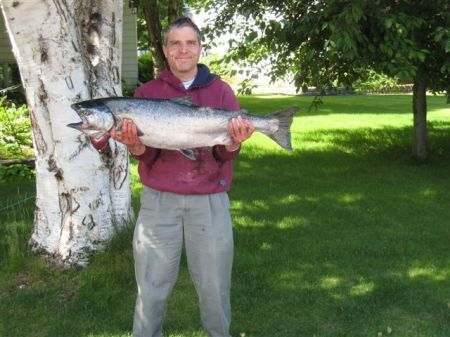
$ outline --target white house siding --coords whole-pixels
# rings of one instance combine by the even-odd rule
[[[14,63],[15,59],[13,54],[11,50],[11,45],[5,27],[3,15],[0,15],[0,62],[3,63]]]
[[[137,43],[136,16],[128,6],[128,1],[124,1],[123,16],[123,34],[122,57],[122,79],[125,86],[134,88],[138,81]],[[11,84],[9,79],[10,73],[8,65],[16,63],[11,46],[5,27],[3,15],[0,15],[0,89]]]
[[[8,86],[12,84],[10,80],[11,76],[10,65],[15,63],[15,59],[13,54],[11,50],[11,45],[5,28],[3,15],[0,15],[0,89]]]
[[[134,88],[137,84],[138,80],[138,71],[137,48],[137,39],[136,18],[136,14],[133,14],[131,10],[128,5],[128,1],[124,1],[125,5],[124,6],[123,31],[122,54],[122,78],[124,87]]]

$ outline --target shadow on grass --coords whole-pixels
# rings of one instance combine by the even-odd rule
[[[235,181],[230,195],[235,231],[235,257],[232,298],[233,310],[232,335],[249,337],[340,336],[375,336],[379,333],[400,336],[444,337],[450,335],[449,309],[450,295],[450,267],[448,258],[450,205],[450,141],[448,124],[430,124],[431,161],[425,165],[417,165],[410,159],[408,137],[412,129],[392,129],[348,131],[332,130],[327,131],[333,145],[329,149],[301,151],[302,141],[314,142],[314,134],[298,135],[299,151],[291,154],[245,148],[235,163]],[[25,280],[26,287],[21,289],[22,276],[18,276],[17,287],[0,291],[2,312],[7,314],[0,327],[0,335],[11,336],[19,330],[22,336],[130,336],[136,290],[135,286],[131,245],[133,227],[129,226],[114,240],[106,251],[95,255],[89,267],[83,270],[60,271],[49,268],[36,268],[35,279]],[[202,336],[196,296],[183,260],[178,281],[170,302],[165,326],[166,336]]]
[[[449,302],[450,298],[450,267],[448,257],[450,230],[448,225],[450,196],[450,183],[448,177],[450,165],[449,125],[444,129],[431,127],[433,149],[430,163],[419,166],[410,159],[405,136],[411,129],[392,129],[352,131],[329,131],[335,151],[328,152],[299,152],[293,155],[273,154],[263,157],[243,154],[236,163],[236,176],[231,196],[236,229],[236,252],[234,274],[234,335],[244,332],[248,336],[370,336],[395,331],[396,336],[446,336],[450,334]]]

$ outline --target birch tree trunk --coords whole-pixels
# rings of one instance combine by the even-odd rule
[[[72,103],[91,98],[121,95],[121,57],[123,0],[30,0],[26,1],[0,0],[2,10],[25,90],[33,128],[33,138],[36,155],[36,203],[34,227],[30,242],[33,249],[52,258],[54,262],[64,265],[86,265],[88,252],[101,248],[121,224],[132,217],[127,150],[123,145],[110,140],[111,154],[99,154],[91,145],[87,137],[65,125],[80,120],[70,107]]]

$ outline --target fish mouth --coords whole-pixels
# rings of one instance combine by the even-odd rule
[[[70,105],[72,106],[70,106],[73,110],[78,111],[82,108],[82,106],[80,102],[76,103]]]
[[[67,126],[81,131],[82,129],[83,122],[75,122],[77,123],[73,123],[67,124]]]

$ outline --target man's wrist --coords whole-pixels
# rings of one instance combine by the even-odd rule
[[[128,149],[130,153],[136,156],[142,155],[145,151],[145,146],[143,144],[139,144],[137,145],[128,145]]]
[[[239,142],[238,144],[225,145],[226,150],[229,152],[233,152],[237,151],[240,147],[240,146]]]

